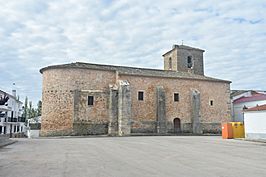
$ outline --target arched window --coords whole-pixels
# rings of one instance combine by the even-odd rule
[[[189,56],[187,58],[187,66],[188,68],[192,68],[193,64],[192,62],[192,58],[193,57]]]
[[[169,61],[169,69],[172,70],[172,58],[170,56]]]

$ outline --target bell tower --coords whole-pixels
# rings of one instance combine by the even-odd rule
[[[164,70],[169,70],[181,72],[187,72],[200,75],[204,75],[203,56],[204,50],[183,45],[173,45],[172,49],[164,54],[162,55],[164,59]]]

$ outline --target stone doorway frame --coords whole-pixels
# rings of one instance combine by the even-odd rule
[[[179,118],[174,118],[173,121],[173,125],[174,129],[173,127],[174,133],[180,133],[181,131],[181,119]]]

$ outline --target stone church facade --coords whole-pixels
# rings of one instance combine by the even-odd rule
[[[203,55],[204,50],[182,45],[174,45],[172,49],[163,55],[164,61],[164,70],[139,68],[83,63],[80,62],[60,65],[48,66],[40,70],[43,76],[42,109],[42,119],[41,136],[74,135],[105,134],[122,136],[137,133],[159,133],[159,134],[188,132],[197,134],[206,133],[219,133],[221,122],[226,122],[231,120],[230,87],[230,81],[222,80],[204,76]]]

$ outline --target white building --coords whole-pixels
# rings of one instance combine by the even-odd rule
[[[12,95],[0,90],[0,136],[7,136],[12,137],[21,136],[25,131],[25,118],[22,117],[22,105],[23,103],[17,99],[15,90],[12,91]]]
[[[266,104],[266,93],[262,91],[255,91],[249,90],[245,91],[243,90],[239,90],[237,91],[233,91],[233,93],[231,93],[232,105],[232,115],[233,121],[239,122],[243,122],[244,120],[243,114],[243,110],[254,107],[258,105],[261,105]]]
[[[39,137],[41,125],[41,116],[39,116],[29,119],[28,120],[27,133],[27,137],[30,138],[35,138]]]
[[[266,140],[266,104],[264,105],[258,106],[248,109],[244,111],[245,132],[245,135],[246,139],[250,139],[257,140],[261,139],[262,140]]]

